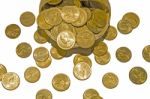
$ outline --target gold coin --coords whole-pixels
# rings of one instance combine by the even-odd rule
[[[138,15],[137,14],[132,12],[130,12],[126,13],[123,17],[122,20],[127,20],[132,26],[132,28],[134,28],[138,27],[140,23],[140,19]]]
[[[52,99],[52,93],[47,89],[42,89],[38,91],[36,95],[36,99]]]
[[[132,32],[133,29],[132,28],[131,24],[126,20],[121,20],[120,22],[119,20],[117,27],[120,33],[124,34],[128,34]]]
[[[97,56],[101,56],[107,53],[108,49],[107,45],[105,45],[107,44],[101,41],[98,43],[99,44],[95,46],[93,52],[94,55]]]
[[[52,61],[51,57],[50,57],[46,60],[41,62],[37,61],[36,62],[37,66],[41,68],[45,68],[49,67]]]
[[[79,7],[80,15],[77,21],[73,22],[72,25],[78,27],[85,25],[87,21],[87,16],[88,18],[86,11],[84,9],[80,8]]]
[[[105,39],[110,41],[115,39],[117,36],[117,29],[113,26],[109,26],[108,31],[107,29],[107,33]]]
[[[41,35],[38,30],[34,33],[34,39],[37,43],[42,44],[46,43],[47,41],[47,39],[45,37],[41,36]]]
[[[8,38],[13,39],[14,39],[20,36],[21,30],[21,29],[18,25],[14,24],[11,24],[7,26],[5,30],[5,33]]]
[[[39,47],[35,49],[33,53],[33,58],[34,56],[35,61],[40,62],[42,62],[48,59],[49,57],[49,52],[47,48],[43,47]]]
[[[81,0],[74,0],[74,5],[78,7],[81,7],[82,5],[80,1]]]
[[[93,46],[95,42],[95,37],[93,33],[86,27],[84,27],[86,26],[82,27],[78,29],[77,28],[77,33],[76,40],[77,44],[82,48],[89,48]]]
[[[147,79],[147,73],[144,68],[140,67],[135,67],[131,69],[129,73],[129,79],[130,79],[132,83],[140,85],[141,84],[145,83]]]
[[[70,86],[70,78],[65,74],[60,74],[62,73],[55,75],[53,79],[52,80],[52,86],[53,86],[55,90],[59,91],[63,91],[67,90]]]
[[[78,7],[74,6],[64,6],[62,9],[62,14],[61,15],[63,20],[68,23],[72,23],[78,20],[80,15],[80,12]]]
[[[91,75],[91,69],[90,65],[85,62],[80,62],[76,64],[73,69],[73,73],[75,77],[79,80],[84,80],[88,79]]]
[[[150,45],[146,45],[148,46],[145,46],[142,52],[143,57],[145,61],[150,62]]]
[[[7,73],[7,69],[6,68],[4,65],[0,64],[0,81],[2,81],[2,79],[3,75]]]
[[[83,62],[87,63],[90,67],[92,67],[92,63],[91,59],[87,56],[82,56],[84,55],[77,54],[74,58],[73,63],[74,61],[74,65],[79,64],[77,63]]]
[[[24,77],[26,81],[30,83],[34,83],[38,81],[40,78],[41,74],[38,68],[34,67],[30,67],[26,69],[24,73]]]
[[[83,9],[86,11],[87,15],[87,20],[90,20],[92,15],[91,10],[88,8],[84,7]]]
[[[63,0],[49,0],[48,4],[52,5],[56,5],[60,4]]]
[[[23,13],[22,13],[20,17],[20,21],[22,25],[28,27],[32,26],[35,22],[35,17],[33,13],[31,12],[25,12]]]
[[[44,19],[45,17],[45,22],[51,25],[52,26],[54,26],[60,24],[62,22],[61,13],[60,9],[56,8],[52,8],[44,11],[48,12],[46,13]]]
[[[54,59],[62,59],[64,57],[60,54],[59,54],[58,50],[56,49],[58,48],[52,47],[50,51],[51,55]]]
[[[113,73],[107,73],[103,76],[102,81],[103,85],[107,88],[109,89],[113,89],[113,88],[117,87],[118,83],[119,83],[119,79],[118,79],[117,75],[116,75]]]
[[[83,97],[83,99],[90,99],[95,96],[99,96],[99,93],[94,89],[88,89],[84,92]]]
[[[91,97],[91,99],[104,99],[102,97],[98,96],[95,96]]]
[[[116,54],[116,58],[121,62],[125,62],[123,63],[130,61],[130,60],[132,56],[132,54],[129,48],[125,47],[121,47],[117,49]]]
[[[57,38],[57,43],[60,48],[64,50],[68,50],[72,48],[73,48],[73,47],[75,44],[75,38],[74,34],[70,31],[64,31],[60,33]]]
[[[111,58],[110,53],[108,51],[107,53],[101,56],[95,56],[95,59],[97,63],[101,65],[105,65],[109,63]]]
[[[15,90],[17,87],[18,89],[18,87],[20,84],[20,79],[18,75],[19,74],[17,74],[13,72],[9,72],[5,74],[4,74],[2,78],[2,84],[5,89],[10,90]]]
[[[25,42],[21,43],[16,47],[16,52],[18,56],[22,58],[26,58],[30,56],[32,52],[32,48],[31,45]]]

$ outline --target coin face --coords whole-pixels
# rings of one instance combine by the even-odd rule
[[[79,80],[85,80],[89,78],[91,74],[91,69],[90,65],[85,62],[80,62],[78,63],[74,66],[73,73],[75,77]]]
[[[85,7],[83,9],[86,11],[87,15],[87,20],[89,20],[91,18],[92,14],[90,9]]]
[[[64,50],[68,50],[72,48],[73,48],[73,47],[75,43],[75,37],[71,31],[64,31],[60,33],[57,38],[57,43],[60,48]]]
[[[108,51],[107,53],[101,56],[95,56],[95,59],[97,63],[101,65],[105,65],[108,64],[111,58],[110,53]]]
[[[23,12],[25,13],[21,14],[20,19],[21,24],[24,26],[28,27],[32,26],[35,22],[35,17],[33,13],[31,12]]]
[[[78,20],[80,15],[80,12],[78,7],[74,6],[65,6],[62,8],[62,12],[61,15],[63,20],[68,23],[72,23]]]
[[[116,58],[121,62],[125,62],[123,63],[130,61],[130,60],[132,56],[132,54],[129,48],[125,47],[121,47],[117,49],[116,54]]]
[[[2,64],[0,64],[0,81],[2,81],[2,79],[3,75],[7,73],[7,71],[6,67]]]
[[[145,61],[150,62],[150,45],[146,45],[148,46],[145,46],[142,52],[142,55]]]
[[[4,74],[2,78],[2,84],[5,89],[10,90],[15,90],[17,87],[18,89],[18,87],[20,84],[20,79],[18,75],[19,74],[17,74],[13,72],[9,72],[5,74]]]
[[[52,86],[53,86],[55,90],[59,91],[63,91],[67,90],[70,86],[70,78],[65,74],[57,74],[57,76],[56,74],[52,80]]]
[[[94,89],[88,89],[84,92],[83,97],[83,99],[91,99],[93,97],[99,96],[99,93]]]
[[[21,30],[21,28],[16,24],[11,24],[7,26],[5,30],[5,33],[8,38],[13,39],[14,39],[20,36]]]
[[[49,0],[48,4],[52,5],[56,5],[60,4],[63,0]]]
[[[117,87],[118,83],[119,83],[119,79],[118,79],[117,75],[116,75],[113,73],[107,73],[103,76],[102,81],[103,85],[107,88],[109,89],[113,89],[113,88]]]
[[[43,47],[39,47],[35,49],[33,53],[33,55],[34,59],[38,62],[42,62],[48,59],[49,57],[49,52],[47,48]]]
[[[18,56],[22,58],[26,58],[30,56],[32,52],[32,48],[30,44],[25,42],[23,42],[19,44],[16,48],[16,52]]]
[[[38,91],[36,95],[36,99],[52,99],[52,93],[47,89],[42,89]]]
[[[109,26],[108,31],[107,29],[107,33],[105,39],[110,41],[115,39],[117,36],[117,29],[113,26]]]
[[[41,62],[37,61],[36,62],[37,66],[41,68],[45,68],[49,67],[52,61],[51,57],[50,57],[46,60]]]
[[[131,69],[129,73],[129,79],[130,79],[132,83],[139,85],[145,83],[147,79],[147,73],[144,68],[140,67],[135,67]]]
[[[39,31],[36,31],[34,34],[34,39],[37,43],[42,44],[46,43],[47,41],[47,39],[40,34]]]
[[[24,73],[24,77],[26,81],[30,83],[34,83],[38,81],[39,80],[41,75],[39,69],[35,67],[30,67],[26,69]]]
[[[59,54],[58,50],[56,49],[58,48],[52,47],[50,51],[51,55],[54,59],[62,59],[64,57],[60,54]]]

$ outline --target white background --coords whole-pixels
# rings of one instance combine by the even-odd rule
[[[150,44],[150,16],[149,12],[150,6],[149,0],[110,0],[111,7],[112,11],[111,24],[112,25],[116,26],[118,22],[126,12],[133,12],[137,13],[140,17],[141,21],[140,26],[136,29],[129,35],[123,35],[119,33],[117,37],[113,42],[104,41],[108,44],[110,53],[112,58],[109,64],[105,66],[101,66],[95,63],[93,55],[89,56],[92,60],[93,64],[92,71],[93,71],[91,76],[88,80],[84,81],[80,81],[76,79],[73,75],[72,71],[73,67],[73,56],[62,60],[54,60],[54,58],[50,67],[46,69],[40,69],[41,73],[41,79],[37,83],[31,84],[25,81],[24,76],[24,72],[27,67],[32,66],[36,66],[34,61],[32,55],[26,59],[22,59],[17,56],[15,52],[16,45],[22,42],[27,42],[31,44],[34,49],[40,46],[44,46],[50,49],[51,45],[50,44],[40,45],[35,42],[33,38],[33,35],[36,29],[37,25],[35,24],[31,27],[24,27],[20,24],[19,19],[20,14],[25,11],[29,11],[33,12],[37,17],[38,13],[38,8],[40,0],[0,0],[0,58],[0,63],[4,64],[7,68],[9,72],[14,72],[18,73],[21,79],[21,83],[18,89],[11,91],[5,90],[0,84],[0,99],[21,99],[19,98],[28,99],[35,99],[36,92],[40,89],[45,88],[49,89],[53,95],[53,99],[81,99],[84,91],[89,88],[94,88],[98,90],[101,96],[105,99],[150,99],[150,78],[148,78],[147,82],[142,85],[134,85],[129,79],[128,75],[131,68],[135,66],[141,66],[146,69],[149,77],[150,71],[150,63],[145,62],[142,57],[142,50],[144,46]],[[64,73],[70,76],[71,81],[71,85],[68,91],[63,92],[59,92],[53,89],[51,82],[53,76],[58,73]],[[116,88],[111,90],[106,88],[102,85],[102,76],[108,72],[113,72],[117,74],[119,78],[119,84]],[[118,61],[115,56],[115,52],[117,48],[122,46],[126,46],[130,48],[132,52],[132,57],[131,61],[125,64]],[[11,23],[15,23],[21,26],[22,32],[19,38],[14,40],[8,39],[5,35],[5,27]]]

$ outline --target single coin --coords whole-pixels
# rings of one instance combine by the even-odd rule
[[[108,46],[106,45],[107,44],[102,41],[101,40],[98,44],[98,45],[95,46],[93,52],[94,55],[97,56],[101,56],[107,53],[108,49]]]
[[[140,19],[138,15],[137,14],[132,12],[129,12],[125,14],[122,19],[125,20],[127,20],[132,26],[132,28],[137,28],[138,27],[140,23]]]
[[[30,44],[25,42],[23,42],[19,44],[16,48],[16,52],[18,56],[22,58],[26,58],[30,56],[32,52],[32,48]]]
[[[65,74],[60,74],[62,73],[55,75],[53,79],[52,80],[52,86],[53,86],[55,90],[59,91],[63,91],[67,90],[70,86],[70,78]]]
[[[21,30],[21,28],[16,24],[11,24],[7,26],[5,30],[5,33],[8,38],[13,39],[14,39],[20,36]]]
[[[83,99],[90,99],[95,96],[99,96],[99,92],[98,94],[97,90],[93,89],[88,89],[84,92],[83,97]]]
[[[118,79],[117,75],[116,75],[113,73],[107,73],[103,76],[102,81],[103,85],[107,88],[109,89],[113,89],[113,88],[117,87],[118,83],[119,83],[119,79]]]
[[[78,7],[82,7],[82,5],[80,1],[81,0],[74,0],[74,5]]]
[[[117,27],[120,33],[124,34],[128,34],[132,32],[133,29],[132,28],[131,24],[126,20],[121,20],[120,22],[119,20]]]
[[[116,58],[121,62],[125,62],[123,63],[130,61],[130,60],[132,56],[132,54],[129,48],[125,47],[121,47],[117,49],[116,54]]]
[[[73,47],[75,44],[75,38],[74,34],[70,31],[64,31],[60,33],[57,38],[57,43],[60,48],[64,50],[68,50],[72,48],[73,48]]]
[[[49,0],[48,4],[52,5],[56,5],[60,4],[63,0]]]
[[[37,43],[42,44],[46,43],[47,41],[47,39],[45,37],[41,36],[41,35],[38,30],[34,33],[34,39]]]
[[[139,85],[145,83],[147,79],[147,73],[144,68],[140,67],[135,67],[131,69],[129,73],[129,79],[130,79],[132,83]]]
[[[105,39],[110,41],[115,39],[117,36],[117,29],[113,26],[109,26],[108,30],[107,31],[107,35],[106,33]]]
[[[80,14],[79,19],[71,24],[74,26],[79,27],[80,27],[86,24],[88,16],[87,17],[87,13],[84,9],[80,8],[79,7]]]
[[[41,68],[45,68],[49,67],[52,61],[51,57],[50,57],[46,60],[41,62],[37,61],[36,62],[37,66]]]
[[[85,62],[80,62],[76,64],[73,69],[73,73],[75,77],[79,80],[87,80],[91,75],[91,69],[90,65]]]
[[[10,90],[14,90],[19,87],[20,83],[20,79],[18,75],[19,74],[17,74],[13,72],[9,72],[5,74],[4,74],[2,78],[2,84],[5,89]]]
[[[94,96],[90,99],[104,99],[102,97],[98,96]]]
[[[3,75],[7,73],[7,71],[6,67],[2,64],[0,64],[0,81],[2,81],[2,79]]]
[[[40,78],[41,74],[38,68],[34,67],[30,67],[26,69],[24,73],[24,77],[26,81],[30,83],[34,83],[38,81]]]
[[[87,20],[91,20],[90,19],[92,15],[91,10],[88,8],[84,7],[83,9],[86,11],[87,15]]]
[[[35,22],[35,15],[31,12],[26,12],[22,13],[20,17],[20,21],[22,25],[28,27],[32,26]]]
[[[146,45],[148,46],[145,46],[142,52],[142,55],[145,61],[150,62],[150,45]]]
[[[50,51],[51,55],[54,59],[62,59],[64,57],[60,54],[59,54],[58,50],[56,49],[58,48],[52,47]]]
[[[95,56],[95,61],[99,64],[101,65],[105,65],[109,63],[111,58],[111,56],[109,52],[107,52],[107,53],[101,56]]]
[[[62,8],[62,12],[61,15],[63,20],[68,23],[72,23],[78,20],[80,15],[80,12],[78,7],[74,6],[65,6]]]
[[[52,99],[52,93],[47,89],[42,89],[38,91],[36,95],[36,99]]]
[[[40,62],[42,62],[48,59],[49,57],[49,52],[47,48],[43,47],[39,47],[35,49],[33,53],[33,58],[34,56],[35,61]]]
[[[92,63],[91,59],[87,56],[82,56],[84,55],[77,54],[74,58],[73,63],[74,61],[74,65],[79,64],[77,63],[83,62],[87,63],[90,67],[92,67]]]

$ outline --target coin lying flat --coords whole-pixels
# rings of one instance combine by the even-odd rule
[[[30,67],[26,69],[24,73],[24,77],[26,81],[30,83],[34,83],[38,81],[39,80],[41,75],[39,69],[35,67]]]
[[[103,76],[102,81],[103,85],[107,88],[109,89],[113,89],[114,88],[118,85],[119,81],[119,80],[117,76],[118,75],[116,75],[113,73],[107,73]]]
[[[147,73],[144,68],[140,67],[135,67],[131,69],[129,73],[129,79],[130,79],[132,83],[140,85],[141,84],[145,83],[147,79]]]
[[[53,86],[55,90],[59,91],[63,91],[67,90],[70,86],[70,78],[65,74],[60,74],[62,73],[55,75],[53,79],[52,80],[52,86]]]
[[[57,38],[57,43],[60,48],[64,50],[68,50],[72,48],[73,48],[73,47],[75,43],[75,38],[74,34],[70,31],[64,31],[60,33],[59,34]]]
[[[19,26],[15,24],[11,24],[7,26],[5,30],[5,33],[8,38],[13,39],[14,39],[20,36],[21,30]]]
[[[41,36],[42,35],[38,32],[40,31],[36,31],[34,34],[34,39],[37,43],[42,44],[46,43],[47,41],[47,39],[45,37]]]
[[[0,64],[0,81],[2,81],[2,76],[7,73],[7,71],[6,67],[2,64]]]
[[[80,62],[76,64],[73,69],[73,73],[75,77],[79,80],[85,80],[89,78],[91,74],[91,69],[90,65],[85,62]]]
[[[50,57],[46,60],[41,62],[37,61],[36,62],[37,66],[41,68],[45,68],[49,67],[52,61],[51,57]]]
[[[35,15],[31,12],[23,12],[25,13],[21,14],[20,19],[20,21],[22,25],[28,27],[32,26],[35,22]]]
[[[52,5],[56,5],[60,4],[63,0],[49,0],[48,4]]]
[[[150,62],[150,45],[146,45],[148,46],[145,46],[142,52],[143,57],[145,61]]]
[[[99,93],[94,89],[88,89],[84,92],[83,97],[83,99],[90,99],[95,96],[99,96]]]
[[[104,99],[102,97],[98,96],[94,96],[90,99]]]
[[[64,57],[60,54],[59,54],[58,50],[54,47],[52,47],[50,51],[51,55],[54,59],[62,59]]]
[[[121,62],[125,62],[123,63],[130,61],[130,60],[132,56],[132,54],[129,48],[125,47],[121,47],[117,49],[116,54],[116,58]]]
[[[110,25],[107,31],[107,33],[105,39],[110,41],[115,39],[117,36],[117,29],[115,27],[111,26]]]
[[[91,20],[90,19],[92,15],[91,10],[88,8],[84,7],[83,9],[86,11],[87,15],[87,20]]]
[[[52,93],[47,89],[42,89],[38,91],[36,95],[36,99],[52,99]]]
[[[39,47],[35,49],[33,53],[33,55],[34,59],[38,62],[42,62],[48,59],[49,57],[49,52],[47,48],[43,47]]]
[[[13,72],[9,72],[5,74],[4,74],[2,78],[2,84],[5,89],[10,90],[15,90],[17,87],[18,89],[18,87],[20,84],[20,79],[18,75],[19,74],[17,74]]]
[[[32,48],[31,45],[25,42],[23,42],[19,44],[16,48],[16,52],[18,56],[22,58],[26,58],[30,56],[32,52]]]

